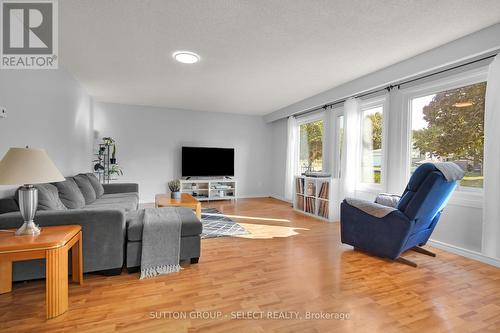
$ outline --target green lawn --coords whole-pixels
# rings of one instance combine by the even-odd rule
[[[482,188],[483,187],[484,177],[478,172],[466,172],[466,173],[463,179],[461,180],[460,185],[461,186],[478,188]]]

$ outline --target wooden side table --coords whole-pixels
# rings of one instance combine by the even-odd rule
[[[195,210],[196,215],[199,220],[201,220],[201,203],[195,198],[191,195],[187,193],[181,193],[181,199],[175,199],[171,198],[169,194],[157,194],[155,197],[155,207],[186,207]]]
[[[64,225],[62,226],[48,226],[42,228],[40,235],[36,236],[22,235],[24,236],[15,236],[13,232],[0,232],[0,294],[12,291],[12,265],[14,261],[19,261],[46,258],[46,315],[47,319],[53,318],[67,311],[68,307],[68,251],[72,248],[72,281],[83,285],[82,254],[82,243],[81,226],[77,225]]]

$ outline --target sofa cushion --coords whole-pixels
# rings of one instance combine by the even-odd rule
[[[127,212],[135,210],[135,208],[133,204],[129,202],[104,203],[101,203],[97,201],[89,205],[87,205],[82,209],[95,209],[116,210],[121,210],[125,212]]]
[[[0,199],[0,214],[2,214],[12,212],[19,211],[19,207],[16,200],[13,198],[2,198],[4,199]]]
[[[137,201],[139,197],[138,193],[134,192],[126,192],[124,193],[120,193],[104,194],[100,199],[119,198],[137,198]]]
[[[66,210],[67,208],[60,199],[59,194],[57,187],[51,184],[38,184],[33,186],[38,189],[38,205],[37,210]]]
[[[98,201],[102,204],[106,204],[123,203],[131,204],[132,208],[129,210],[137,210],[138,208],[139,198],[137,193],[119,193],[115,194],[106,194],[101,197]]]
[[[143,217],[144,219],[144,209],[129,212],[126,214],[127,236],[128,241],[142,241]]]
[[[53,183],[57,188],[59,193],[59,197],[62,202],[67,208],[72,209],[77,209],[85,207],[85,199],[82,194],[74,180],[69,176],[65,181]]]
[[[187,236],[198,235],[202,233],[202,224],[192,209],[183,207],[178,207],[177,209],[181,219],[182,223],[181,232],[181,236]]]
[[[84,207],[86,209],[121,209],[128,212],[129,211],[137,210],[138,206],[138,197],[133,195],[125,197],[108,197],[108,195],[104,195],[92,203]]]
[[[96,193],[87,176],[85,175],[79,174],[79,175],[72,177],[79,188],[85,200],[86,205],[90,204],[96,200]]]
[[[181,237],[193,236],[198,235],[202,233],[202,223],[198,219],[192,210],[193,209],[182,207],[176,207],[178,212],[182,223],[181,226]],[[128,241],[142,241],[143,219],[143,209],[135,211],[128,212],[126,216],[127,230],[127,237]]]
[[[87,177],[91,184],[94,189],[96,196],[96,198],[101,198],[104,193],[104,188],[95,174],[91,173],[85,173],[87,174],[83,174]]]

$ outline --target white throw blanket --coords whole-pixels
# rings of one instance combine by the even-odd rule
[[[361,210],[368,214],[378,218],[384,217],[392,212],[398,210],[395,208],[386,206],[376,203],[364,200],[352,198],[347,198],[345,199],[348,204]]]
[[[464,177],[465,173],[458,165],[452,162],[436,162],[438,163],[434,163],[435,167],[443,174],[447,181],[448,182],[461,180]]]
[[[148,278],[180,271],[180,267],[179,263],[180,255],[181,219],[175,207],[168,207],[164,208],[144,209],[144,221],[142,237],[141,274],[140,279]]]

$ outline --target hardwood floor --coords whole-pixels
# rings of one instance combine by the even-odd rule
[[[404,255],[420,265],[416,268],[376,258],[341,244],[338,223],[328,223],[310,218],[295,212],[285,203],[272,199],[243,199],[234,204],[227,202],[212,203],[203,205],[217,208],[251,231],[251,236],[203,240],[201,261],[195,265],[185,264],[182,272],[147,280],[138,280],[139,273],[108,277],[86,274],[83,286],[69,285],[69,311],[62,316],[46,321],[44,280],[14,284],[13,293],[0,295],[0,332],[114,332],[372,332],[500,332],[500,269],[436,249],[436,259],[411,251]],[[345,317],[340,319],[306,320],[307,312]],[[268,312],[278,311],[275,316],[288,315],[289,319],[268,319]],[[232,319],[231,315],[249,316],[264,317],[263,319]],[[211,319],[188,318],[197,315],[214,316]],[[187,319],[172,319],[185,314]],[[295,319],[295,311],[303,318]]]

